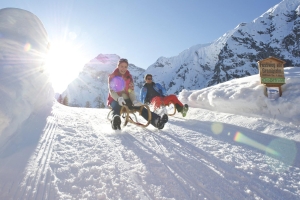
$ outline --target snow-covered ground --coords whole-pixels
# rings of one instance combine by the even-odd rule
[[[42,111],[33,113],[19,128],[19,132],[7,142],[0,150],[0,199],[193,199],[300,199],[300,181],[299,126],[300,113],[298,106],[300,91],[300,68],[285,68],[286,83],[283,88],[283,96],[276,100],[271,100],[264,96],[264,87],[260,85],[258,76],[252,76],[231,81],[198,91],[184,91],[178,96],[192,107],[185,119],[178,113],[174,116],[169,117],[169,121],[162,131],[150,126],[143,128],[129,124],[120,131],[113,131],[107,118],[110,109],[74,108],[64,106],[55,102],[52,108],[46,108]],[[274,114],[270,109],[281,111],[280,117]]]

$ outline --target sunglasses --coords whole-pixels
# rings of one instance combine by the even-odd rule
[[[152,78],[147,78],[147,80],[152,80]]]

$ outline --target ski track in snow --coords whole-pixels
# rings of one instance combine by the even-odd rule
[[[53,108],[52,115],[47,118],[47,122],[35,151],[29,161],[22,181],[12,199],[293,199],[300,198],[299,183],[300,177],[299,162],[287,167],[280,161],[267,156],[265,152],[245,144],[234,141],[235,132],[240,132],[265,145],[272,140],[279,139],[280,131],[289,132],[296,146],[299,147],[296,136],[298,129],[273,120],[261,119],[230,114],[213,112],[194,108],[190,108],[190,117],[182,118],[178,115],[169,117],[169,121],[163,130],[158,130],[150,125],[146,128],[142,128],[129,124],[120,131],[113,131],[107,118],[108,109],[69,108],[56,103]],[[213,134],[211,130],[214,124],[222,126],[221,134]],[[275,135],[271,135],[266,131],[271,128]]]
[[[48,117],[46,126],[43,134],[40,139],[39,144],[36,149],[35,154],[31,159],[27,168],[27,172],[23,181],[21,185],[22,187],[22,191],[19,199],[50,199],[55,197],[51,197],[52,193],[52,188],[51,172],[49,167],[50,161],[52,154],[53,148],[53,144],[55,140],[55,136],[58,127],[57,122],[58,115],[57,117],[54,112],[52,116]]]

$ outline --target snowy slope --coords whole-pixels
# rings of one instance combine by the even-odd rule
[[[172,117],[162,131],[150,126],[142,128],[129,124],[120,131],[113,131],[107,118],[110,109],[79,108],[67,107],[54,102],[51,113],[46,109],[40,115],[34,114],[20,128],[20,134],[8,142],[6,146],[0,148],[0,199],[192,199],[222,199],[226,200],[247,199],[300,199],[300,153],[300,111],[294,103],[299,102],[300,90],[300,68],[288,68],[285,72],[287,82],[283,91],[283,96],[276,100],[271,100],[264,96],[258,98],[259,104],[252,99],[265,91],[257,81],[258,77],[254,76],[234,80],[202,90],[184,91],[178,96],[192,107],[185,119],[179,113]],[[257,107],[264,108],[266,104],[271,109],[284,109],[283,118],[278,118],[262,109],[253,109]]]

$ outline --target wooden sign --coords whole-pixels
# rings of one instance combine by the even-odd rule
[[[267,87],[278,87],[280,92],[280,97],[282,93],[281,89],[281,85],[285,84],[284,70],[284,66],[285,62],[281,60],[274,57],[269,57],[269,58],[259,61],[258,60],[258,65],[260,77],[261,84],[263,84]]]
[[[285,83],[284,70],[284,64],[285,62],[276,58],[272,57],[269,57],[269,58],[262,60],[258,62],[259,68],[259,73],[261,78],[261,82],[262,84],[273,83],[283,84]]]

